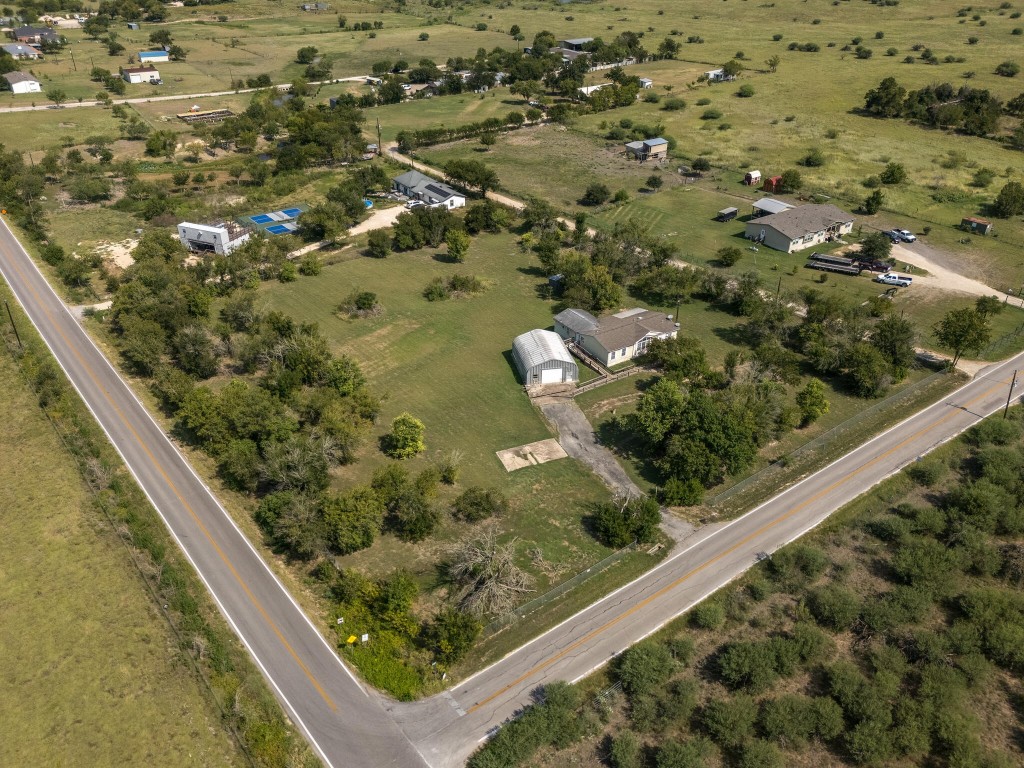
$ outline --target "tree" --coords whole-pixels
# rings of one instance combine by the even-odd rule
[[[796,396],[796,402],[801,414],[801,426],[808,426],[814,422],[823,415],[829,412],[829,403],[826,397],[827,391],[825,386],[819,379],[811,379],[806,386],[799,391]]]
[[[54,103],[55,106],[60,107],[61,104],[67,101],[68,97],[65,91],[59,88],[50,88],[45,93],[46,98]]]
[[[867,112],[878,117],[893,118],[902,116],[907,93],[906,89],[899,85],[893,76],[883,79],[877,88],[869,91],[865,95],[865,108]]]
[[[992,206],[993,213],[1000,218],[1007,218],[1024,213],[1024,186],[1020,182],[1009,181],[1000,191]]]
[[[865,215],[874,215],[880,210],[884,202],[884,194],[880,189],[876,189],[869,194],[864,200],[861,207]]]
[[[161,156],[169,159],[173,157],[177,147],[177,134],[171,131],[163,130],[151,133],[146,140],[146,154],[157,157]]]
[[[822,166],[827,162],[824,154],[819,148],[815,147],[808,151],[808,153],[799,161],[802,166],[809,167],[818,167]]]
[[[470,649],[482,628],[478,619],[474,616],[452,608],[448,608],[439,612],[427,627],[424,634],[425,644],[433,653],[437,661],[446,665],[451,665],[461,660]]]
[[[778,68],[781,63],[781,57],[777,55],[773,55],[767,59],[765,63],[768,67],[771,73],[776,73]]]
[[[491,517],[505,513],[509,506],[508,499],[500,492],[494,489],[487,489],[477,486],[471,486],[458,496],[453,503],[452,515],[457,519],[469,522],[478,522]]]
[[[879,176],[879,178],[884,184],[891,185],[901,184],[907,180],[907,173],[905,168],[902,164],[895,162],[889,162]]]
[[[656,191],[662,187],[664,182],[662,176],[655,174],[650,175],[645,182],[647,188]]]
[[[787,169],[781,174],[779,191],[785,193],[791,193],[797,191],[802,187],[803,183],[802,177],[799,171],[795,169]]]
[[[859,254],[863,259],[874,261],[884,261],[890,257],[892,249],[892,238],[881,232],[874,232],[869,234],[862,239]]]
[[[723,73],[727,77],[733,78],[739,75],[744,69],[744,65],[734,59],[733,59],[723,64],[722,69]]]
[[[627,694],[631,697],[640,696],[651,692],[668,681],[677,666],[667,647],[660,641],[645,640],[627,649],[619,658],[617,676]]]
[[[372,545],[376,535],[380,532],[385,512],[384,504],[373,490],[367,487],[358,487],[339,495],[331,495],[323,500],[323,515],[331,547],[340,554],[345,555],[364,549]]]
[[[451,160],[445,164],[444,169],[445,174],[451,181],[469,187],[477,189],[486,196],[486,192],[497,188],[499,182],[496,172],[480,161],[472,160]]]
[[[447,254],[449,260],[458,263],[462,263],[467,255],[470,243],[470,237],[464,230],[453,228],[448,231],[446,236]]]
[[[649,497],[617,502],[607,502],[597,506],[594,516],[595,531],[599,539],[608,546],[618,548],[624,547],[635,541],[646,543],[654,540],[661,519],[660,508],[656,501]]]
[[[999,300],[997,296],[994,295],[990,296],[982,296],[975,300],[975,308],[979,315],[986,319],[992,315],[999,314],[1003,311],[1005,304]]]
[[[497,142],[497,134],[492,131],[486,131],[480,135],[480,143],[483,147],[488,148],[496,144]]]
[[[911,321],[900,315],[891,313],[879,321],[871,335],[871,342],[874,347],[879,350],[892,367],[895,374],[901,379],[905,377],[915,357],[916,329]]]
[[[607,186],[601,183],[593,183],[587,187],[579,202],[583,205],[594,206],[600,205],[608,201],[611,194]]]
[[[705,706],[700,719],[704,730],[718,743],[728,747],[741,744],[752,733],[758,712],[757,703],[749,696],[740,694],[727,699],[713,700]]]
[[[1020,65],[1015,62],[1005,61],[996,66],[995,70],[995,74],[1007,77],[1015,77],[1020,71]]]
[[[976,308],[963,308],[949,311],[934,328],[935,335],[940,344],[952,350],[954,355],[951,365],[955,366],[963,354],[968,351],[977,352],[988,343],[991,333],[987,318],[979,313]]]
[[[515,539],[499,544],[496,528],[490,526],[475,536],[457,545],[448,558],[445,571],[456,587],[456,599],[464,610],[475,616],[496,615],[500,616],[508,614],[524,596],[533,590],[534,578],[519,567],[516,563]]]
[[[171,45],[167,51],[170,59],[174,61],[185,61],[187,57],[187,51],[179,45]]]
[[[307,45],[299,49],[295,54],[295,60],[299,63],[304,63],[304,65],[308,65],[316,60],[316,54],[319,53],[315,46]]]
[[[426,447],[424,441],[425,427],[422,422],[407,412],[403,412],[392,421],[391,431],[385,440],[385,452],[391,457],[400,459],[409,458],[424,451]]]
[[[716,261],[724,267],[732,267],[742,258],[743,253],[737,246],[726,246],[718,250],[716,254]]]
[[[368,239],[368,251],[369,255],[375,258],[385,258],[391,253],[392,239],[387,230],[382,229],[378,229],[370,232]]]

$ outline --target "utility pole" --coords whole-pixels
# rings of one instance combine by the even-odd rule
[[[5,300],[4,302],[6,310],[10,320],[19,348],[23,349],[23,345],[20,339],[20,337],[11,311],[8,302]]]
[[[74,54],[73,56],[73,51],[70,47],[68,50],[71,58],[74,69],[77,73],[77,64],[75,61]]]
[[[378,142],[377,141],[378,150],[378,154],[382,154],[382,138],[381,127],[379,117],[376,117],[376,127]]]
[[[1018,371],[1015,368],[1009,390],[1005,407],[1003,415],[1004,419],[1007,418],[1008,412],[1014,389]]]

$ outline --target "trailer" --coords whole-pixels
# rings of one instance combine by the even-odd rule
[[[734,207],[730,207],[719,211],[716,216],[715,219],[720,222],[727,222],[733,220],[738,216],[738,209]]]
[[[862,268],[860,264],[851,259],[846,257],[826,255],[815,252],[811,254],[810,258],[805,266],[808,268],[841,274],[845,274],[857,276],[861,274]]]

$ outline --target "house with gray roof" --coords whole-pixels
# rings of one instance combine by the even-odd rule
[[[13,29],[12,36],[14,40],[21,43],[40,44],[44,42],[59,42],[60,38],[56,32],[48,27],[39,27],[25,26]]]
[[[637,307],[599,318],[581,309],[569,308],[554,317],[554,331],[561,338],[571,342],[585,353],[607,367],[618,365],[644,353],[652,341],[676,337],[679,327],[672,316],[656,311]]]
[[[854,216],[828,203],[799,206],[748,221],[746,225],[746,238],[762,243],[776,250],[791,253],[838,239],[852,230]]]
[[[466,206],[466,197],[455,189],[416,170],[412,170],[393,179],[393,187],[394,191],[432,207],[460,208]]]
[[[43,56],[39,50],[31,46],[18,43],[13,43],[0,46],[4,51],[16,59],[41,59]]]

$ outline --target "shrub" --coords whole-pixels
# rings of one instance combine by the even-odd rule
[[[737,92],[737,96],[743,98],[747,98],[751,97],[755,94],[755,90],[752,86],[748,84],[744,84],[739,88]]]
[[[779,658],[776,650],[770,642],[733,642],[725,646],[718,656],[717,663],[718,672],[723,681],[732,689],[745,689],[753,693],[764,692],[778,677]]]
[[[806,167],[819,167],[825,164],[826,160],[822,151],[817,148],[813,148],[801,159],[800,164]]]
[[[902,164],[894,162],[889,162],[879,176],[880,181],[885,184],[892,185],[900,184],[906,181],[907,175],[905,168]]]
[[[829,585],[811,592],[808,598],[808,606],[816,621],[821,625],[834,631],[841,631],[849,628],[860,612],[860,604],[856,595],[846,588],[836,585]]]
[[[595,206],[600,205],[608,201],[611,194],[607,186],[600,183],[593,183],[587,187],[580,201],[581,205]]]
[[[737,246],[728,246],[719,249],[716,254],[716,261],[724,267],[732,267],[742,258],[743,253]]]
[[[946,474],[947,468],[944,463],[936,459],[923,459],[916,462],[907,469],[908,476],[916,483],[921,486],[930,487],[936,484]]]
[[[999,64],[995,69],[995,74],[1006,77],[1015,77],[1020,71],[1020,66],[1014,62],[1007,61]]]
[[[612,768],[642,768],[643,764],[641,746],[635,735],[630,731],[624,730],[612,739],[609,750],[609,762]]]
[[[737,762],[737,768],[784,768],[786,763],[779,749],[772,743],[759,739],[752,739],[745,744]]]
[[[690,613],[690,623],[695,627],[702,629],[717,629],[724,625],[726,618],[726,613],[724,608],[720,603],[710,600],[706,600],[693,608]]]
[[[667,739],[659,746],[655,763],[656,768],[703,768],[715,752],[714,747],[708,740],[698,736],[689,738],[684,742],[680,742],[673,739]]]
[[[700,119],[705,120],[716,120],[721,118],[723,114],[720,110],[712,108],[706,110],[701,114]]]
[[[719,744],[726,747],[738,746],[752,733],[758,712],[758,707],[752,697],[745,695],[737,695],[725,700],[715,700],[707,704],[702,711],[700,719],[703,729]]]
[[[665,100],[660,109],[667,111],[680,111],[686,108],[687,104],[685,100],[677,97],[673,97]]]
[[[391,457],[401,459],[410,458],[425,450],[424,438],[425,428],[422,422],[407,412],[403,412],[392,421],[390,434],[386,438],[385,452]]]
[[[663,643],[651,640],[645,640],[629,648],[621,655],[618,665],[618,678],[621,682],[626,693],[632,697],[649,693],[666,682],[671,676],[676,666],[671,654]]]
[[[499,491],[492,489],[486,489],[476,486],[471,486],[464,491],[453,501],[453,518],[470,522],[477,522],[507,512],[509,504],[507,498]]]

